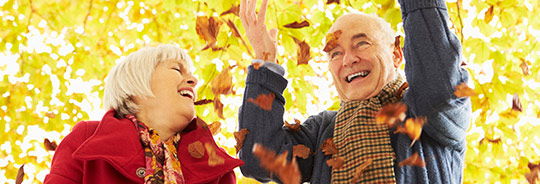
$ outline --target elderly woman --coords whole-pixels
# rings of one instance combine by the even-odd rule
[[[233,169],[243,164],[243,162],[230,156],[222,149],[217,146],[210,132],[203,121],[195,117],[194,100],[196,99],[195,88],[197,80],[191,73],[192,64],[188,55],[180,48],[170,45],[159,45],[161,46],[144,48],[129,55],[125,60],[114,67],[107,78],[104,95],[104,107],[109,110],[100,121],[83,121],[76,124],[69,135],[64,138],[58,147],[52,161],[50,174],[46,177],[44,183],[189,183],[235,183],[236,179]]]

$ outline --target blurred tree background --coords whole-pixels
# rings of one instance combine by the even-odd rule
[[[214,139],[231,154],[235,155],[233,132],[237,131],[237,112],[243,91],[246,68],[253,58],[237,13],[240,0],[89,0],[85,1],[47,0],[0,0],[0,116],[0,182],[14,183],[19,169],[24,163],[24,183],[41,183],[48,172],[54,151],[43,142],[47,139],[58,144],[75,123],[82,120],[99,120],[105,111],[102,106],[104,80],[111,68],[130,53],[143,47],[160,43],[174,43],[187,50],[194,61],[199,82],[198,99],[219,99],[223,106],[209,104],[197,106],[197,114],[209,122],[219,121],[221,130]],[[540,0],[535,0],[451,0],[447,2],[453,30],[463,43],[464,61],[472,77],[468,84],[478,95],[472,97],[474,118],[469,129],[464,183],[526,183],[525,174],[531,172],[528,165],[534,166],[540,162],[540,116],[539,99],[540,85],[539,66],[540,48],[537,44],[540,37]],[[290,85],[285,92],[287,113],[285,119],[292,123],[294,118],[304,120],[309,115],[325,109],[338,109],[338,100],[321,47],[326,33],[334,19],[344,13],[358,11],[377,14],[389,22],[399,35],[403,35],[399,6],[396,0],[272,0],[267,13],[267,26],[279,28],[279,61],[286,69]],[[222,72],[230,72],[233,92],[226,95],[212,93],[212,81]],[[237,172],[239,183],[255,182]],[[311,48],[299,47],[294,38],[304,42]],[[213,112],[223,110],[223,119]]]

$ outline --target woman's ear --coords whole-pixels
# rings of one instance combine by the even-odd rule
[[[400,38],[402,37],[399,35],[395,37],[394,45],[393,50],[393,57],[394,67],[397,68],[400,66],[403,60],[403,53],[400,42],[401,42]]]

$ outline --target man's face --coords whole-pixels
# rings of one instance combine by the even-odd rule
[[[335,47],[327,52],[329,59],[329,67],[333,77],[335,85],[341,100],[348,101],[367,99],[377,95],[385,85],[392,81],[396,76],[396,69],[401,62],[402,55],[400,47],[394,48],[391,36],[384,34],[381,30],[381,24],[375,19],[366,15],[356,14],[348,14],[339,18],[331,27],[329,33],[341,30],[342,32]]]

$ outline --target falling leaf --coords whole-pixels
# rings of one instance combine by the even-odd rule
[[[227,67],[222,70],[220,74],[219,74],[213,79],[211,83],[212,89],[211,88],[212,93],[216,96],[221,94],[226,95],[230,94],[232,91],[233,86],[232,81],[232,77],[230,73],[230,71],[231,67]]]
[[[523,75],[527,76],[530,75],[530,70],[528,66],[528,65],[525,60],[522,60],[522,64],[521,62],[520,67],[522,69]]]
[[[243,147],[243,143],[245,138],[248,133],[249,135],[249,130],[245,129],[241,129],[240,131],[236,132],[233,133],[235,139],[237,144],[236,143],[235,149],[236,147],[236,152],[237,154],[242,147]]]
[[[286,151],[276,157],[276,152],[266,148],[259,144],[254,144],[253,151],[254,156],[259,157],[260,165],[267,170],[272,173],[276,173],[280,179],[284,184],[299,184],[301,181],[301,175],[296,161],[296,157],[293,158],[291,162],[287,161],[288,152]]]
[[[389,126],[387,127],[393,127],[397,124],[401,122],[405,119],[406,115],[405,113],[407,109],[407,105],[404,103],[391,103],[383,106],[375,115],[375,117],[377,124],[384,124]]]
[[[342,30],[338,30],[331,33],[326,36],[326,40],[327,42],[323,50],[324,52],[328,52],[335,48],[337,45],[340,37],[343,31]]]
[[[289,28],[294,28],[298,29],[299,28],[308,27],[310,25],[308,21],[306,20],[305,20],[300,23],[296,21],[295,22],[284,25],[284,27]]]
[[[485,141],[496,144],[499,143],[501,143],[502,139],[501,141],[501,138],[496,139],[482,138],[479,142],[480,145],[483,144],[484,140]]]
[[[270,93],[268,94],[260,94],[256,99],[250,98],[248,98],[248,102],[253,103],[257,105],[261,108],[268,111],[271,111],[272,107],[273,101],[275,97],[274,93]]]
[[[468,86],[465,81],[455,87],[456,89],[454,93],[455,95],[456,96],[460,98],[464,97],[468,97],[477,96],[477,95],[474,90],[469,87]]]
[[[204,157],[205,151],[205,149],[200,141],[196,141],[188,145],[188,151],[191,156],[198,159]]]
[[[411,118],[407,119],[404,126],[398,126],[395,132],[393,133],[402,133],[407,135],[411,138],[412,142],[411,143],[411,147],[415,142],[415,141],[419,139],[422,131],[422,128],[427,119],[426,117],[418,117],[414,118]]]
[[[212,134],[213,135],[215,136],[219,131],[220,133],[221,127],[221,123],[218,121],[214,121],[213,123],[208,126]]]
[[[494,15],[493,10],[494,10],[494,6],[493,5],[485,12],[484,19],[485,23],[488,24],[490,23],[493,18]]]
[[[17,184],[21,184],[23,182],[25,173],[24,172],[24,166],[26,164],[21,165],[19,169],[17,174],[15,183]]]
[[[221,23],[219,20],[212,17],[203,16],[199,16],[196,20],[196,32],[200,38],[206,41],[208,45],[201,50],[205,50],[209,48],[216,48],[217,37]]]
[[[395,37],[394,46],[395,47],[399,48],[400,46],[401,48],[401,35],[399,35]]]
[[[237,5],[232,5],[232,7],[228,10],[220,14],[220,16],[225,16],[223,15],[231,14],[231,13],[237,16],[239,16],[239,6]]]
[[[258,70],[260,68],[261,64],[259,63],[254,63],[252,64],[254,68],[254,69]]]
[[[525,174],[525,177],[530,184],[540,184],[540,166],[537,164],[529,163],[528,166],[530,170],[530,172]]]
[[[263,52],[263,56],[262,60],[264,61],[268,61],[269,58],[271,54],[268,52]]]
[[[513,98],[512,109],[517,111],[521,112],[523,111],[521,103],[519,97],[517,93],[516,92],[513,96]]]
[[[414,153],[413,155],[400,162],[399,162],[398,166],[401,167],[404,165],[411,166],[421,167],[425,167],[425,163],[418,155],[418,153]]]
[[[337,154],[338,152],[337,148],[333,141],[333,138],[328,138],[321,144],[321,148],[325,156],[326,155],[330,155]]]
[[[235,22],[230,21],[232,20],[227,20],[227,22],[226,22],[229,27],[232,31],[233,35],[239,38],[241,38],[241,34],[239,33],[238,29],[234,23]]]
[[[374,159],[368,159],[368,160],[364,162],[364,163],[359,166],[358,167],[356,170],[355,175],[352,180],[355,183],[359,182],[360,178],[362,175],[364,171],[368,166],[372,164],[373,160]]]
[[[55,141],[51,142],[49,139],[45,138],[44,141],[44,145],[46,150],[51,151],[55,151],[57,147],[57,143]]]
[[[283,122],[285,123],[285,127],[289,130],[290,130],[294,132],[298,132],[300,129],[300,125],[299,123],[293,124],[289,124],[288,121]]]
[[[293,152],[292,150],[293,156],[293,157],[296,156],[301,157],[299,158],[307,159],[311,151],[310,152],[310,148],[309,148],[304,145],[300,144],[301,145],[297,145],[293,146]]]
[[[214,100],[205,99],[204,99],[194,102],[194,105],[204,105],[210,103],[214,102],[212,101]]]
[[[221,157],[216,154],[216,151],[214,147],[211,143],[205,143],[205,145],[204,145],[209,156],[208,163],[208,165],[214,167],[212,166],[220,165],[224,164],[224,158]]]
[[[219,99],[220,98],[215,98],[213,102],[214,108],[214,112],[217,113],[218,117],[221,117],[219,118],[224,119],[223,112],[223,107],[224,107],[223,105]]]
[[[56,117],[56,114],[53,112],[48,112],[44,115],[46,116],[50,119],[52,119]]]
[[[327,0],[326,4],[337,3],[335,4],[340,4],[340,0]]]
[[[306,64],[308,64],[308,62],[311,58],[310,51],[310,47],[305,41],[301,41],[294,37],[292,37],[298,47],[297,52],[297,65]]]
[[[326,162],[329,167],[332,167],[332,169],[338,169],[342,167],[344,163],[344,161],[343,157],[334,157],[332,158],[327,160]]]

